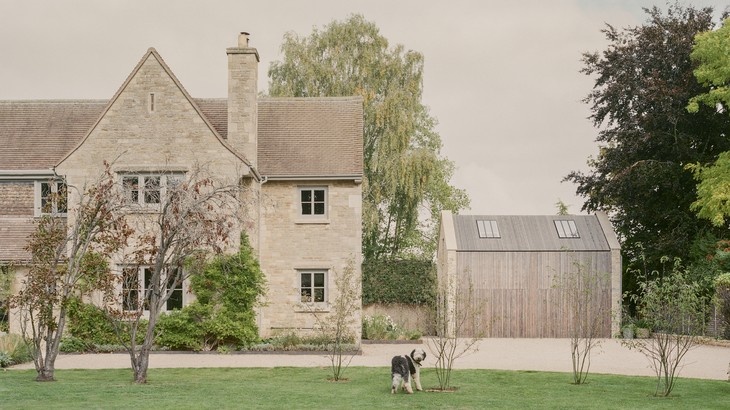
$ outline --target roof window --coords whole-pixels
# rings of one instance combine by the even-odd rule
[[[554,222],[559,238],[580,238],[576,225],[574,220],[555,220]]]
[[[477,224],[478,232],[480,238],[500,238],[500,234],[496,220],[477,220]]]

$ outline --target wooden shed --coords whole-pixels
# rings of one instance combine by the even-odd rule
[[[472,307],[480,312],[481,320],[476,324],[485,337],[519,338],[568,337],[568,304],[564,290],[556,285],[556,280],[579,269],[596,277],[592,309],[601,310],[601,338],[618,334],[620,322],[621,280],[621,263],[620,246],[606,214],[584,215],[510,216],[502,215],[454,215],[448,211],[443,211],[441,217],[437,264],[439,280],[450,279],[462,284],[470,282],[474,297]]]

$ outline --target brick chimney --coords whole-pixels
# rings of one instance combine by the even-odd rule
[[[227,138],[232,147],[244,155],[253,167],[257,167],[257,83],[259,56],[256,49],[249,47],[249,33],[241,32],[238,38],[238,47],[227,48],[228,62],[228,125]]]

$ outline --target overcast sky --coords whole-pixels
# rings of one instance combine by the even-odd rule
[[[607,44],[600,31],[606,22],[621,28],[646,22],[642,7],[665,6],[664,0],[523,0],[519,1],[341,0],[208,0],[204,1],[178,0],[0,0],[0,99],[110,99],[149,47],[155,47],[193,97],[226,97],[226,48],[235,46],[238,31],[251,32],[251,44],[260,54],[259,89],[265,92],[268,82],[267,72],[271,61],[278,60],[283,35],[289,31],[307,36],[315,28],[358,12],[375,23],[390,42],[425,54],[424,102],[439,121],[438,129],[444,145],[442,153],[457,164],[453,184],[466,190],[472,199],[471,214],[554,214],[558,198],[567,203],[572,214],[580,212],[583,200],[575,196],[575,185],[560,182],[570,170],[586,170],[586,160],[598,150],[587,106],[581,102],[592,86],[592,79],[579,73],[581,52],[603,50]],[[713,5],[719,13],[727,3],[715,0],[693,0],[695,6]]]

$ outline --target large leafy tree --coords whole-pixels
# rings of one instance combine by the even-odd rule
[[[689,208],[695,199],[696,187],[691,171],[685,168],[686,164],[712,161],[722,152],[730,149],[730,142],[725,133],[730,125],[730,117],[719,115],[716,109],[702,106],[692,115],[685,108],[690,98],[706,91],[708,87],[697,82],[693,75],[693,64],[690,58],[695,35],[713,28],[711,8],[683,7],[675,3],[664,12],[657,8],[645,9],[649,19],[645,24],[619,30],[608,24],[603,31],[609,44],[603,52],[584,53],[582,73],[596,77],[594,87],[584,101],[591,106],[591,120],[599,130],[597,139],[600,149],[598,156],[589,160],[590,171],[584,172],[572,171],[565,179],[577,183],[577,193],[587,199],[582,208],[587,211],[603,210],[608,212],[622,241],[625,260],[629,268],[640,268],[645,271],[660,270],[662,256],[688,258],[694,243],[713,229],[710,224],[698,218]],[[628,273],[624,278],[624,289],[635,290],[635,278]]]
[[[694,72],[698,82],[709,89],[692,98],[687,108],[689,112],[695,113],[699,112],[701,106],[705,106],[727,116],[730,105],[730,19],[724,21],[722,27],[717,30],[698,34],[695,39],[695,45],[690,58],[698,64]],[[709,220],[714,225],[720,228],[728,229],[726,221],[730,213],[730,152],[723,152],[712,165],[699,163],[688,166],[698,181],[697,192],[697,199],[692,205],[692,209],[696,211],[699,217]]]
[[[269,93],[273,96],[295,96],[302,97],[359,95],[364,99],[364,120],[363,253],[366,258],[417,256],[430,257],[435,250],[435,230],[440,210],[447,209],[454,211],[467,207],[469,202],[465,192],[450,185],[454,164],[440,154],[441,138],[434,130],[436,122],[422,102],[423,54],[405,50],[401,44],[391,48],[375,24],[353,14],[347,21],[334,21],[320,30],[315,28],[309,37],[300,37],[293,33],[286,33],[282,47],[283,60],[272,63],[269,72]]]

